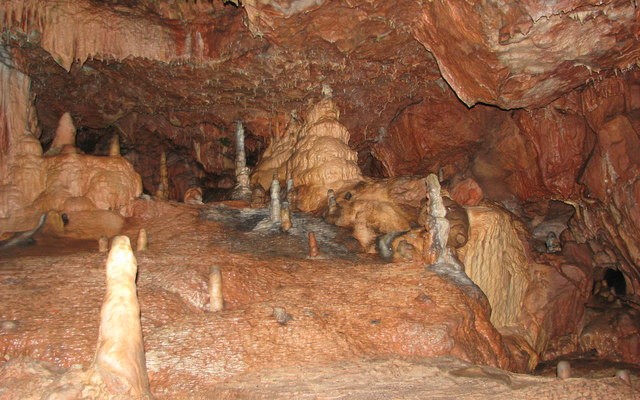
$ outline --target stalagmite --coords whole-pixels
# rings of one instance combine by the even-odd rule
[[[545,243],[547,251],[547,252],[552,253],[556,253],[561,251],[562,250],[560,242],[557,237],[555,233],[551,230],[547,235]]]
[[[426,179],[427,192],[429,200],[428,215],[426,219],[425,226],[426,230],[424,252],[427,262],[435,261],[440,264],[446,264],[451,266],[458,270],[464,269],[460,263],[453,255],[451,251],[447,246],[450,228],[450,224],[446,217],[447,211],[442,197],[440,192],[441,188],[437,175],[429,174]]]
[[[281,218],[280,188],[280,185],[276,175],[274,173],[274,177],[271,186],[271,195],[270,214],[270,218],[272,222],[276,223],[280,222]]]
[[[237,121],[236,132],[236,160],[235,164],[236,168],[235,172],[236,174],[236,185],[231,196],[235,200],[243,200],[250,201],[252,193],[250,186],[250,174],[249,168],[246,167],[246,157],[244,141],[244,129],[241,121]]]
[[[113,240],[106,266],[106,294],[101,311],[101,318],[96,356],[92,367],[95,379],[103,381],[99,386],[111,396],[118,396],[130,398],[144,398],[150,396],[148,380],[140,319],[140,310],[136,292],[136,284],[137,262],[132,251],[129,238],[125,236],[116,236]]]
[[[219,267],[213,266],[210,270],[209,280],[210,302],[210,312],[218,312],[223,310],[222,282],[221,272]]]
[[[567,361],[559,361],[557,365],[557,377],[562,379],[566,379],[571,377],[571,370],[570,363]]]
[[[108,251],[109,239],[105,236],[101,236],[98,241],[99,251],[99,252],[103,253]]]
[[[156,198],[163,200],[167,200],[168,196],[168,175],[166,154],[164,150],[161,154],[160,163],[160,182],[156,194]]]
[[[198,187],[191,187],[185,192],[184,197],[184,203],[187,204],[199,205],[203,204],[202,188]]]
[[[319,256],[319,252],[318,245],[314,232],[308,232],[309,250],[308,256],[311,258],[314,258]]]
[[[449,223],[446,218],[446,210],[440,192],[441,187],[438,178],[434,174],[430,174],[426,179],[427,189],[429,197],[429,209],[430,221],[427,222],[430,226],[433,233],[434,239],[433,243],[438,254],[442,254],[446,248],[449,231]]]
[[[282,203],[281,214],[281,230],[284,232],[288,232],[292,227],[291,211],[290,210],[289,203],[285,201],[285,202]]]
[[[61,117],[58,123],[58,126],[56,130],[55,137],[46,155],[55,155],[60,153],[65,146],[75,147],[76,130],[71,116],[69,112],[65,112]]]
[[[631,385],[631,376],[629,370],[623,370],[625,369],[621,370],[617,370],[616,373],[616,377],[628,384]]]
[[[136,251],[143,251],[147,250],[148,243],[148,239],[146,230],[143,228],[139,230],[137,238],[136,247]]]
[[[119,137],[118,135],[114,135],[112,139],[111,140],[109,150],[109,156],[120,156],[121,154],[120,148]]]
[[[287,313],[285,308],[281,307],[275,307],[273,308],[273,312],[272,314],[276,320],[280,325],[285,325],[290,321],[293,319],[291,315]]]
[[[297,209],[296,204],[297,197],[296,190],[294,186],[294,182],[292,178],[289,177],[286,182],[286,201],[287,201],[289,205],[289,209],[292,211]]]

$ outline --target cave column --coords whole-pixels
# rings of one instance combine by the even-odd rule
[[[246,157],[244,140],[245,138],[243,125],[241,121],[237,121],[236,130],[236,159],[235,163],[236,167],[236,185],[231,196],[235,200],[243,200],[250,201],[251,197],[250,180],[249,168],[246,167]]]
[[[33,97],[30,91],[31,81],[29,77],[13,67],[13,61],[5,47],[0,45],[0,231],[17,231],[29,229],[39,216],[39,211],[27,207],[44,191],[46,176],[42,155],[42,149],[38,139],[34,136],[38,131]]]

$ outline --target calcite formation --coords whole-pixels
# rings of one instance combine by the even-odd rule
[[[182,315],[189,310],[236,324],[212,334],[217,344],[227,341],[220,359],[188,349],[165,349],[162,341],[179,329],[153,330],[173,320],[168,314],[152,315],[152,376],[167,382],[207,372],[218,377],[274,362],[237,336],[238,332],[279,332],[303,326],[303,333],[282,339],[288,346],[279,359],[290,357],[301,363],[314,355],[326,361],[380,353],[380,348],[403,355],[454,355],[475,362],[522,369],[567,353],[595,351],[603,358],[639,362],[637,308],[640,285],[640,72],[640,13],[635,0],[536,2],[532,0],[471,2],[351,0],[135,1],[0,1],[0,237],[32,230],[42,215],[48,216],[39,236],[102,239],[119,234],[137,220],[158,218],[176,211],[165,200],[185,201],[187,214],[210,200],[242,199],[227,206],[252,205],[242,213],[262,213],[270,186],[274,222],[283,218],[275,242],[301,228],[286,210],[310,212],[346,229],[358,242],[344,239],[352,251],[377,252],[403,272],[419,271],[436,280],[421,264],[438,264],[432,245],[463,261],[465,271],[486,296],[467,288],[455,301],[469,304],[469,318],[493,324],[481,328],[458,325],[443,330],[409,310],[391,323],[374,315],[379,303],[364,311],[348,301],[344,312],[367,317],[365,325],[347,324],[319,336],[334,347],[322,354],[315,346],[295,348],[302,337],[336,321],[309,322],[319,314],[293,301],[244,309],[247,323],[220,315],[248,301],[238,276],[254,283],[256,293],[287,291],[277,270],[319,272],[318,263],[331,254],[318,230],[317,247],[302,267],[288,262],[267,271],[277,284],[246,271],[224,268],[226,309],[219,313],[207,313],[209,265],[177,272],[181,279],[152,279],[154,285],[172,289],[147,303]],[[344,288],[330,299],[331,306],[353,298],[346,281],[360,283],[355,294],[369,300],[380,297],[380,287],[400,288],[397,278],[373,274],[376,285],[365,284],[371,271],[345,276],[324,271],[312,284]],[[448,235],[432,231],[443,211],[430,210],[424,177],[437,177],[450,227]],[[425,313],[452,299],[425,291],[410,296]],[[192,253],[200,257],[209,250],[205,231],[194,227]],[[210,325],[191,319],[193,331],[211,334]],[[40,354],[62,351],[38,342]],[[65,348],[66,361],[77,359],[80,352]],[[188,353],[189,367],[170,363]],[[149,226],[155,250],[160,229]],[[144,203],[133,201],[144,192],[154,199]],[[375,332],[345,339],[345,332]],[[21,324],[7,321],[10,333]],[[27,343],[30,338],[12,337],[14,342]],[[619,283],[608,282],[614,270]],[[456,294],[459,289],[437,280]],[[201,343],[190,337],[185,346]],[[41,375],[55,374],[41,367]],[[456,340],[437,339],[452,334]]]
[[[491,322],[505,335],[517,335],[524,338],[537,355],[549,351],[574,351],[578,349],[578,334],[582,326],[584,306],[589,296],[591,281],[587,264],[569,262],[558,257],[538,261],[531,258],[531,250],[528,246],[525,227],[502,209],[486,207],[467,207],[471,227],[469,241],[458,253],[465,266],[465,271],[487,296],[492,307]]]
[[[323,98],[304,115],[304,122],[296,132],[289,128],[282,139],[272,137],[271,150],[267,150],[262,163],[257,166],[252,177],[252,182],[262,184],[266,174],[271,173],[279,179],[291,177],[298,196],[296,207],[304,211],[312,211],[318,209],[324,202],[328,189],[338,190],[352,186],[363,179],[357,164],[357,155],[348,146],[350,136],[346,128],[338,122],[339,112],[335,103],[329,98]]]
[[[5,231],[21,231],[34,225],[34,219],[51,210],[65,213],[73,222],[68,228],[70,236],[98,238],[103,233],[111,235],[118,233],[123,223],[120,215],[129,215],[131,201],[140,195],[142,189],[139,176],[133,169],[130,163],[120,156],[98,157],[81,154],[74,146],[75,128],[68,113],[61,118],[57,136],[51,151],[43,157],[40,145],[32,134],[37,128],[35,124],[29,125],[30,116],[26,110],[21,114],[21,108],[16,108],[16,102],[3,103],[5,113],[12,116],[14,122],[6,124],[5,138],[12,145],[4,149],[2,164],[7,173],[3,176],[2,195],[2,207],[0,211],[0,230]],[[16,84],[28,85],[28,79],[3,67],[1,72],[9,78],[8,98],[15,96],[27,102],[26,93],[14,88]]]

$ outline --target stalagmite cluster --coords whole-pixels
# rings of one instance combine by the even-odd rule
[[[293,179],[297,196],[296,207],[304,211],[312,211],[320,208],[329,189],[338,190],[352,186],[363,179],[357,164],[357,154],[348,147],[349,133],[345,127],[338,122],[339,112],[335,103],[330,97],[325,97],[307,111],[302,126],[293,118],[283,138],[273,137],[269,149],[266,150],[262,160],[251,175],[253,184],[261,183],[264,187],[266,177],[276,176],[280,179]]]
[[[636,1],[530,0],[438,1],[217,0],[213,1],[151,0],[98,2],[90,0],[0,0],[0,391],[0,398],[152,398],[240,398],[344,397],[358,391],[361,397],[430,397],[547,398],[559,393],[581,398],[638,398],[637,366],[606,364],[607,382],[582,381],[584,356],[640,365],[640,11]],[[524,377],[487,367],[532,372],[538,365],[544,377]],[[104,260],[107,251],[106,294],[98,317]],[[473,394],[457,391],[473,383]],[[97,352],[91,334],[98,331]],[[429,375],[429,387],[417,381]]]

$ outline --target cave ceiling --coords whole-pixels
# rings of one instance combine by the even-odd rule
[[[379,147],[388,130],[404,136],[430,135],[420,129],[459,116],[472,106],[468,125],[477,128],[448,153],[450,158],[481,141],[484,129],[490,127],[498,110],[542,108],[568,93],[602,79],[635,68],[640,55],[638,11],[633,1],[566,0],[553,2],[523,1],[442,1],[313,0],[177,1],[139,1],[18,2],[2,1],[0,9],[4,23],[4,42],[15,65],[30,76],[41,130],[40,139],[45,145],[51,141],[60,115],[69,110],[80,130],[116,129],[126,142],[139,131],[147,132],[149,146],[154,140],[188,148],[191,142],[228,136],[235,120],[243,120],[251,136],[267,138],[281,133],[291,115],[299,115],[329,88],[341,111],[341,122],[351,131],[351,146],[360,152],[360,162],[363,166],[375,158],[396,157],[378,173],[389,175],[422,171],[430,165],[402,164],[402,151],[411,151],[416,160],[435,150],[436,144],[415,149]],[[212,172],[225,166],[220,164],[204,167]],[[423,123],[414,123],[410,115],[420,115]],[[264,141],[257,144],[257,150],[264,149]]]

